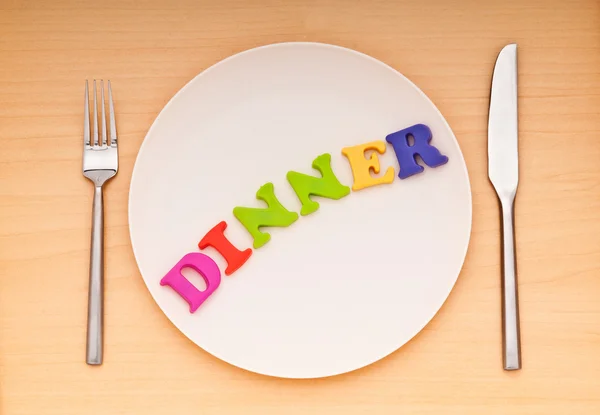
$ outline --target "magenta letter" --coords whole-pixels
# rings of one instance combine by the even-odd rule
[[[207,255],[200,253],[188,253],[160,280],[161,286],[168,285],[187,301],[190,307],[190,313],[194,313],[207,298],[217,289],[220,284],[221,278],[220,271],[216,263]],[[207,287],[205,291],[200,291],[187,279],[182,274],[182,269],[187,267],[192,268],[204,278]]]

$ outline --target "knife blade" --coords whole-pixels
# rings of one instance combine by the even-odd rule
[[[515,249],[514,214],[514,202],[516,197],[519,176],[518,159],[518,131],[517,44],[508,44],[500,51],[495,64],[492,80],[490,99],[488,125],[488,172],[489,178],[497,194],[501,209],[502,249],[502,314],[503,346],[503,364],[505,370],[521,370],[520,326],[519,317],[517,271]]]

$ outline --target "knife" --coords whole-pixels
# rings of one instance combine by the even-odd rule
[[[497,58],[493,74],[490,98],[488,126],[488,176],[497,194],[501,209],[502,239],[502,313],[503,345],[503,362],[505,370],[517,370],[521,368],[521,355],[519,313],[514,227],[514,205],[518,184],[518,116],[517,93],[517,44],[509,44],[502,49]]]

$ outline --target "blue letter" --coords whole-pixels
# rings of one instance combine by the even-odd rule
[[[419,155],[427,166],[432,167],[436,167],[447,163],[448,157],[442,155],[438,149],[430,144],[432,137],[431,130],[425,125],[421,124],[417,124],[410,127],[388,135],[385,140],[392,145],[396,154],[400,167],[398,177],[404,179],[412,175],[422,172],[425,169],[416,162],[415,156]],[[414,139],[414,145],[409,145],[408,139],[411,135]]]

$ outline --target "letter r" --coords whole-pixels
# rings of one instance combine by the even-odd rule
[[[386,136],[386,141],[393,146],[400,167],[398,177],[404,179],[414,174],[421,173],[425,168],[417,163],[415,158],[418,154],[427,166],[432,167],[437,167],[448,162],[448,157],[442,155],[438,149],[430,144],[432,137],[432,132],[425,124],[417,124]],[[414,144],[409,146],[409,136],[414,137]]]

